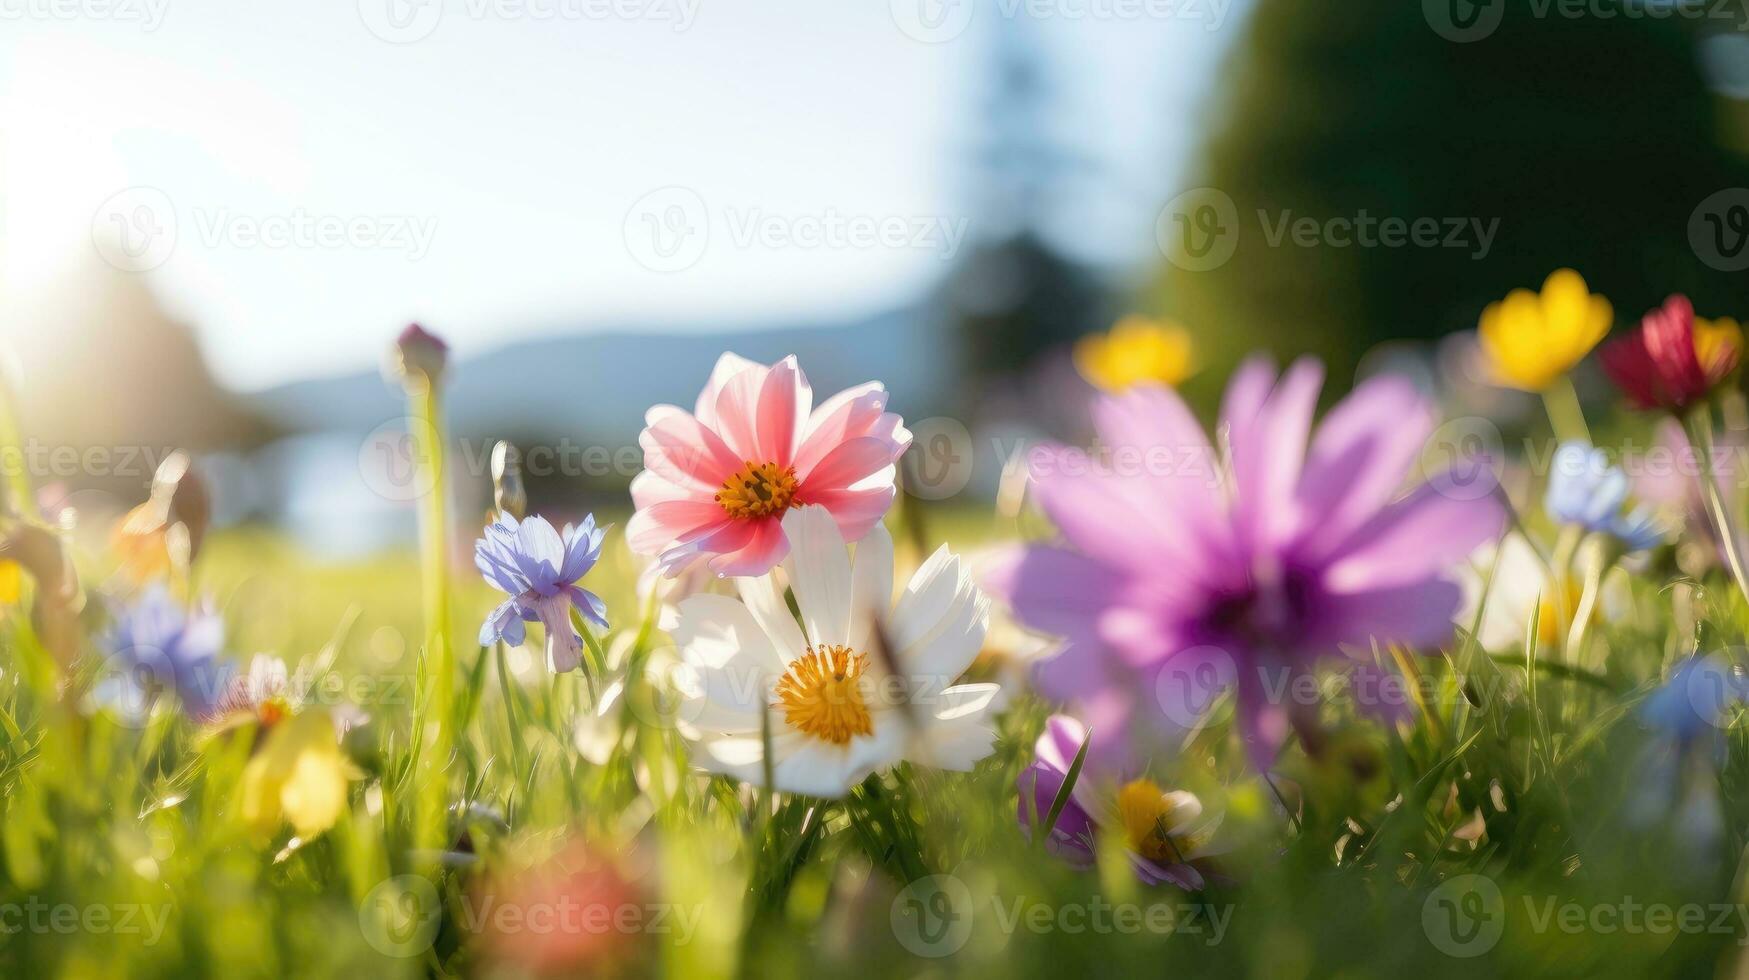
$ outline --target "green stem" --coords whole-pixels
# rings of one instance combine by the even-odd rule
[[[1555,435],[1562,440],[1583,440],[1587,445],[1591,443],[1590,433],[1575,389],[1569,377],[1564,375],[1543,391],[1541,395]]]
[[[1684,419],[1690,438],[1701,457],[1697,476],[1730,570],[1740,593],[1749,602],[1749,577],[1746,573],[1735,528],[1712,473],[1714,449],[1710,410],[1703,402]]]
[[[1614,560],[1610,555],[1598,553],[1587,569],[1582,593],[1576,608],[1567,641],[1567,661],[1576,664],[1582,661],[1584,640],[1601,592],[1602,582]]]
[[[454,655],[451,641],[448,578],[449,555],[442,419],[438,387],[429,377],[411,375],[407,383],[410,429],[415,445],[419,484],[424,488],[418,503],[425,634],[423,672],[432,689],[419,736],[425,743],[417,792],[415,847],[423,853],[434,854],[446,845],[447,807],[447,777],[445,772],[452,740],[451,726],[453,694]]]

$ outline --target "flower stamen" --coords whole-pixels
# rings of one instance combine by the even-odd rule
[[[1161,863],[1177,863],[1183,860],[1183,851],[1175,840],[1174,811],[1176,807],[1172,797],[1149,779],[1137,779],[1123,785],[1117,794],[1117,806],[1131,849],[1147,859]]]
[[[780,516],[792,503],[797,487],[796,475],[793,467],[781,467],[772,462],[759,464],[748,460],[744,467],[726,480],[713,498],[731,518],[746,519]]]
[[[776,688],[777,702],[774,706],[782,709],[787,724],[797,730],[837,745],[849,744],[853,735],[872,735],[872,720],[859,686],[862,675],[869,663],[869,656],[842,646],[810,647],[804,655],[792,661]]]

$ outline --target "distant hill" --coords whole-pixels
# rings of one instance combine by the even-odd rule
[[[720,352],[728,349],[765,363],[796,353],[819,399],[858,382],[881,379],[892,393],[894,409],[913,419],[947,411],[955,405],[953,346],[936,314],[919,307],[893,310],[844,322],[785,326],[766,329],[626,328],[593,331],[520,342],[452,365],[445,398],[451,429],[461,437],[490,438],[502,435],[595,440],[610,446],[634,444],[648,406],[665,401],[690,409]],[[362,373],[296,382],[247,396],[258,411],[293,432],[366,432],[403,413],[400,397],[378,373]],[[429,326],[441,334],[441,322]]]

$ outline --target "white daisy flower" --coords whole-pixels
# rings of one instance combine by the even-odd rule
[[[1465,599],[1454,621],[1467,630],[1472,623],[1486,584],[1487,602],[1477,634],[1482,647],[1493,652],[1521,650],[1534,612],[1538,619],[1538,646],[1555,646],[1563,629],[1577,614],[1582,590],[1581,571],[1575,570],[1565,583],[1557,583],[1547,563],[1521,534],[1509,534],[1498,547],[1486,545],[1473,554],[1470,566],[1459,573]],[[1626,571],[1617,566],[1606,574],[1594,614],[1604,622],[1620,622],[1631,604]]]
[[[794,507],[783,521],[792,550],[781,566],[799,607],[800,622],[791,614],[775,574],[737,580],[741,598],[699,593],[681,601],[674,635],[683,659],[676,680],[681,693],[680,730],[693,744],[695,762],[703,768],[763,786],[762,714],[770,713],[773,782],[781,791],[836,798],[870,775],[905,759],[962,772],[992,752],[995,734],[988,722],[1001,686],[993,683],[953,685],[979,652],[988,627],[989,602],[958,557],[941,547],[920,567],[895,602],[892,594],[893,546],[890,535],[878,524],[857,544],[853,559],[831,513],[821,506]],[[883,636],[899,675],[893,676],[876,645]]]

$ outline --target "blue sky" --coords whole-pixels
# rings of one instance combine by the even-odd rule
[[[166,306],[195,325],[209,356],[228,383],[247,388],[374,364],[384,337],[414,316],[445,332],[464,354],[541,332],[635,323],[659,327],[842,315],[907,299],[949,269],[969,227],[966,158],[986,91],[991,33],[1002,18],[1030,15],[1062,85],[1061,134],[1100,168],[1107,189],[1062,229],[1076,251],[1119,266],[1149,260],[1156,209],[1171,196],[1204,114],[1218,57],[1240,28],[1240,10],[1212,0],[988,0],[907,0],[821,3],[817,0],[462,0],[394,0],[264,5],[205,0],[0,0],[0,284],[11,302],[27,307],[101,258],[139,266]]]

